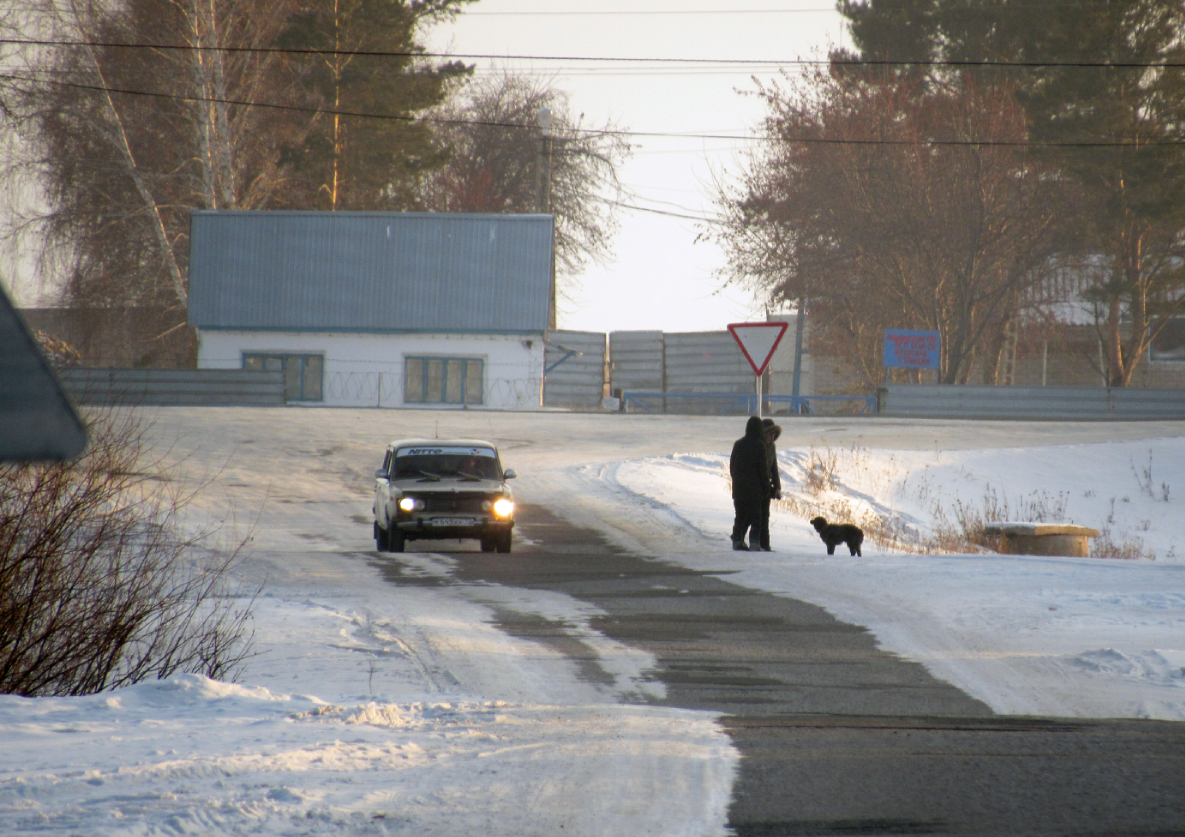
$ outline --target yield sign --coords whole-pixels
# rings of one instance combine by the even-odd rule
[[[763,373],[779,343],[788,328],[788,323],[767,322],[739,323],[730,324],[726,327],[731,332],[754,371],[755,375],[759,376]]]

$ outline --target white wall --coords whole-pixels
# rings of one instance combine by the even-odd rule
[[[484,402],[479,409],[538,409],[541,405],[544,352],[543,335],[518,336],[504,335],[398,335],[285,332],[201,331],[199,335],[198,368],[241,368],[243,352],[322,354],[324,358],[323,403],[330,406],[358,406],[404,407],[404,357],[425,355],[478,358],[484,361]],[[440,408],[441,404],[423,405],[406,405]]]

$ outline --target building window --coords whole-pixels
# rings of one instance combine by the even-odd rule
[[[243,353],[243,369],[262,371],[280,371],[284,372],[285,396],[286,401],[323,401],[323,356],[288,353]]]
[[[1185,318],[1175,318],[1170,319],[1152,342],[1150,348],[1149,359],[1153,361],[1185,361]]]
[[[405,362],[405,403],[483,404],[483,385],[484,363],[482,359],[438,357],[406,357]]]

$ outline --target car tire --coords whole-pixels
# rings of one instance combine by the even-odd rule
[[[480,539],[481,551],[486,553],[495,551],[497,544],[494,536],[484,536]]]
[[[389,536],[387,531],[378,525],[377,520],[374,525],[374,537],[377,551],[382,552],[388,551]]]
[[[508,530],[504,533],[496,536],[496,549],[498,553],[510,553],[512,550],[512,544],[511,531]]]
[[[401,553],[405,552],[406,538],[404,533],[397,530],[388,532],[388,552]]]

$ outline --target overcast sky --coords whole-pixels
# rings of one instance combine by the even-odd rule
[[[755,318],[762,310],[746,290],[721,287],[722,253],[711,244],[694,243],[702,225],[681,215],[707,219],[715,214],[712,180],[738,170],[738,153],[749,143],[739,138],[752,134],[763,113],[757,101],[736,91],[754,89],[753,77],[772,80],[781,64],[793,71],[795,59],[823,58],[829,46],[844,43],[841,19],[830,0],[563,0],[480,0],[452,24],[438,26],[429,33],[429,48],[461,55],[491,55],[499,59],[473,58],[479,72],[495,68],[539,74],[570,95],[572,108],[592,128],[611,120],[634,133],[635,154],[619,173],[637,205],[653,211],[622,210],[613,263],[587,270],[577,302],[560,306],[559,327],[583,330],[658,329],[669,331],[722,330],[728,323]],[[712,64],[545,60],[541,57],[641,59],[681,59],[764,63]]]

